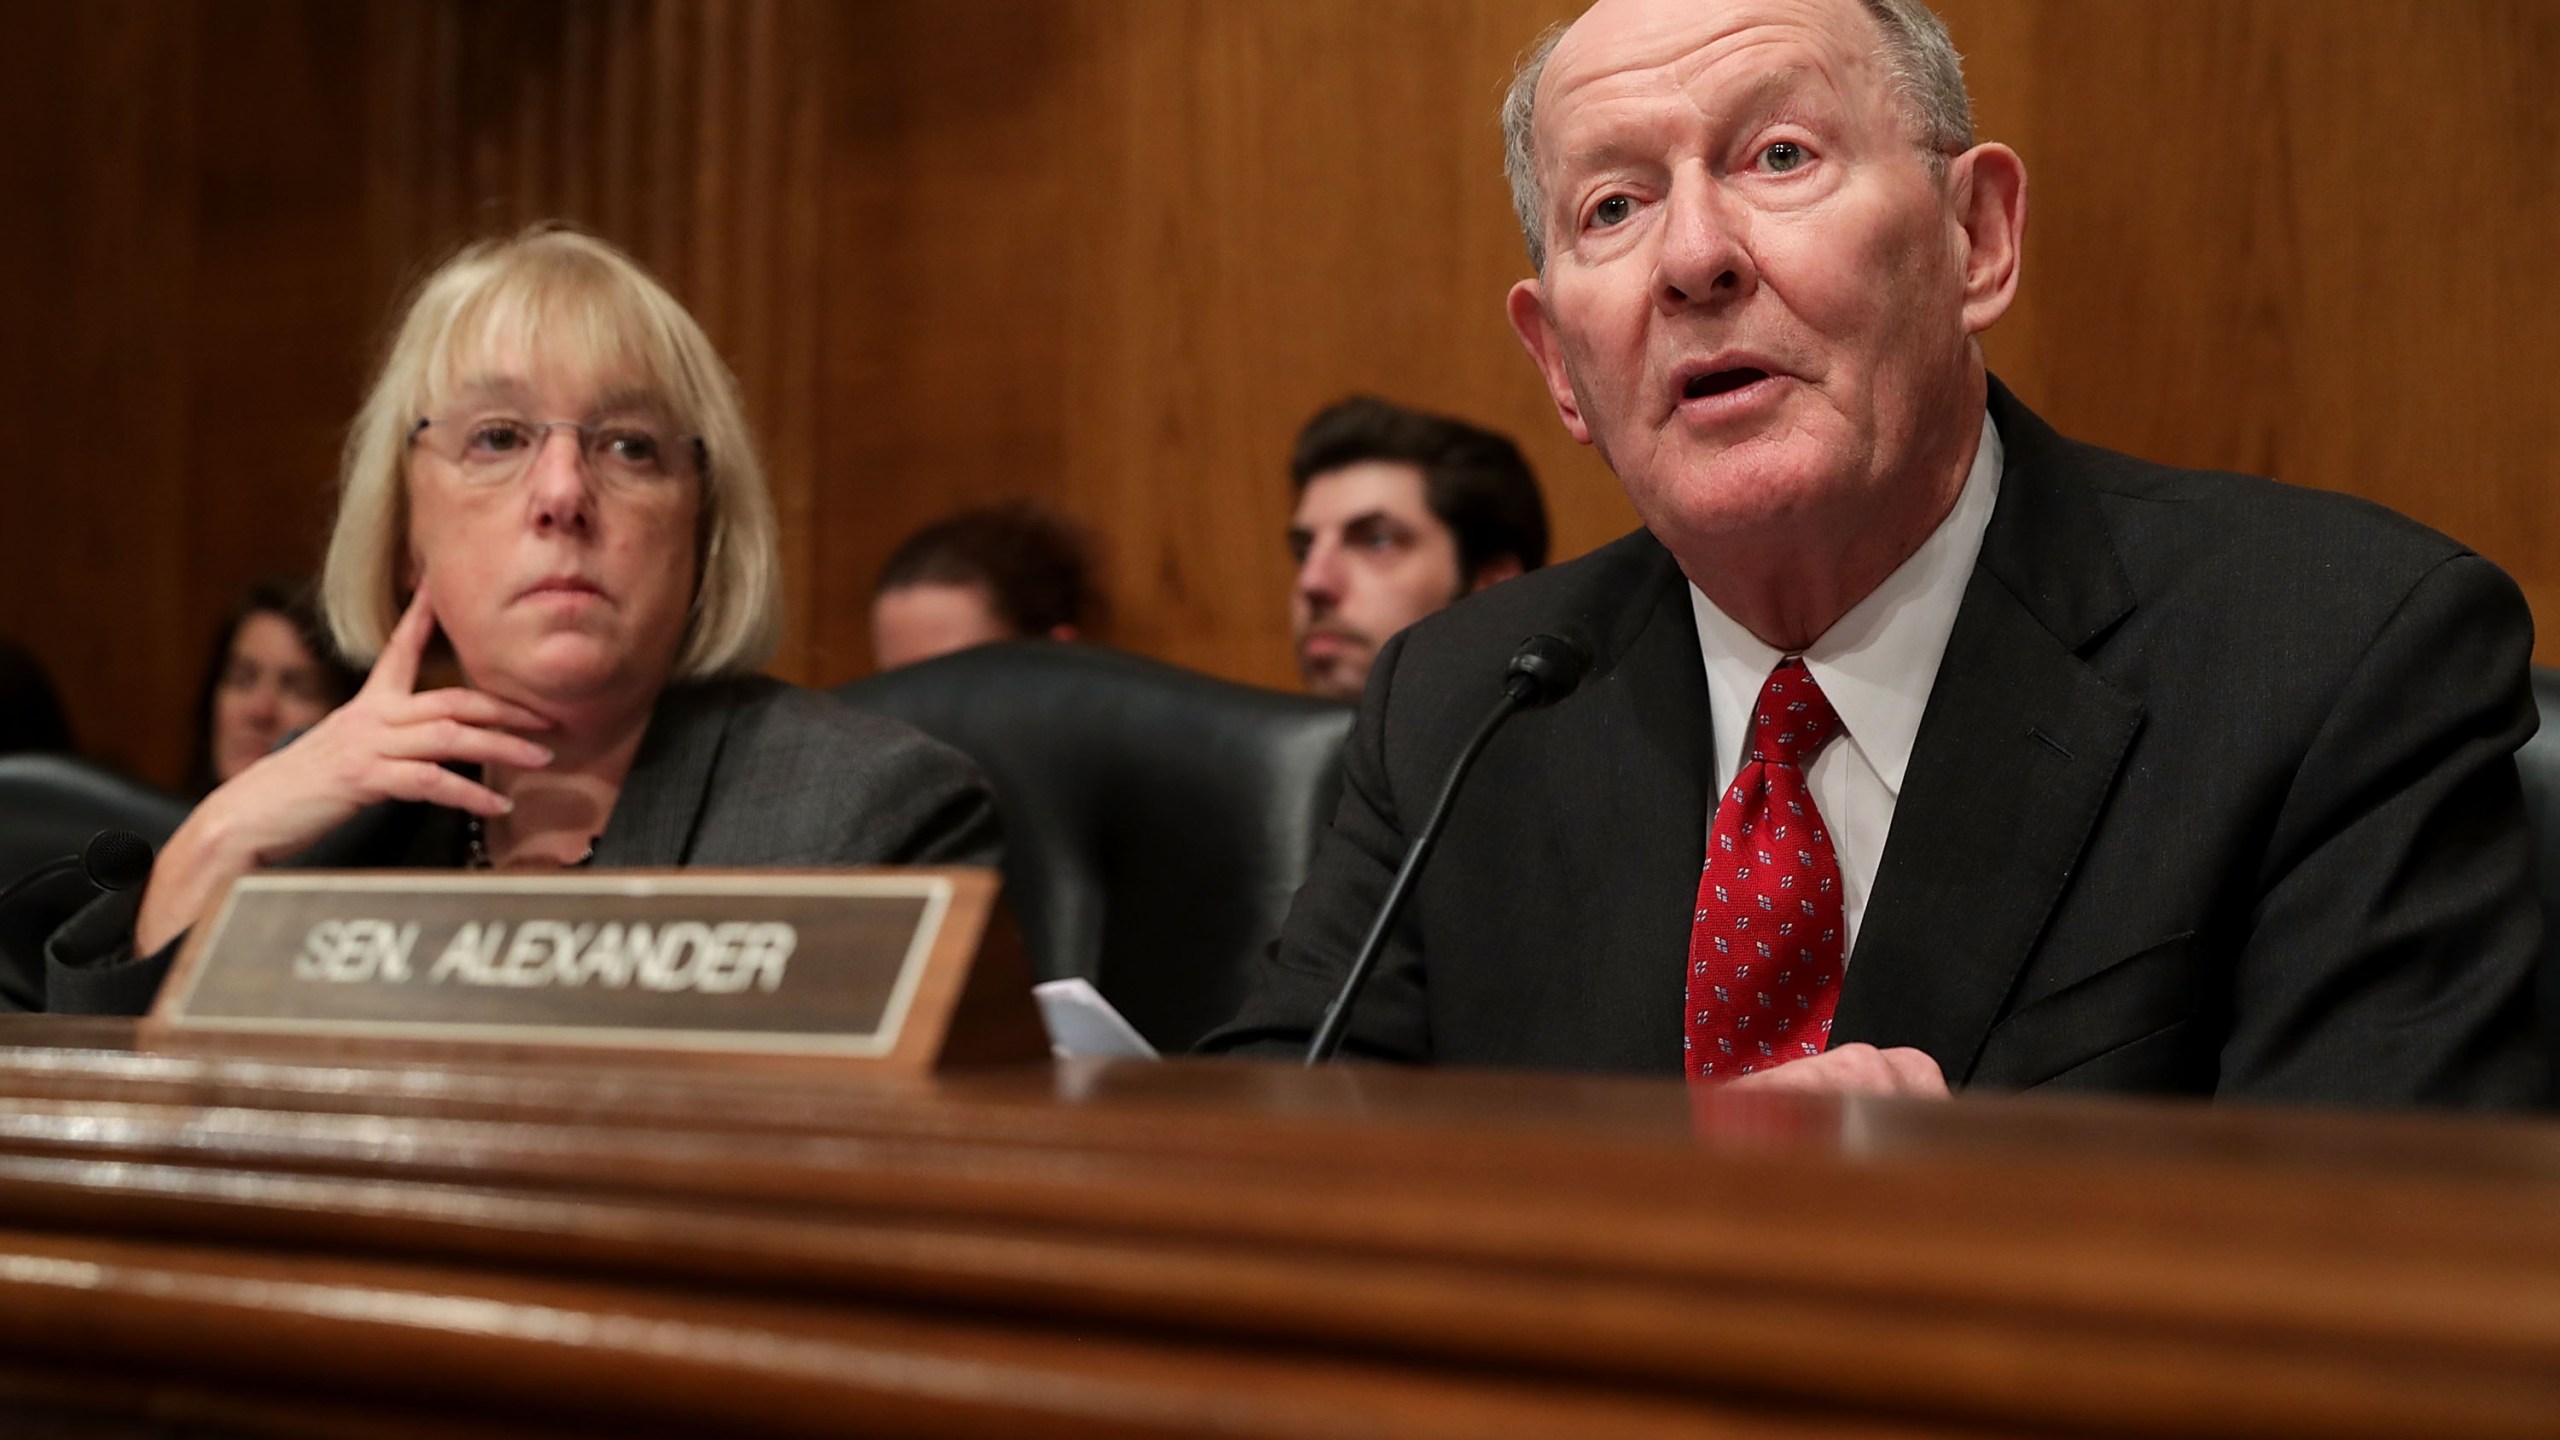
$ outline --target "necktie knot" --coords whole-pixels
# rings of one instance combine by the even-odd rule
[[[1766,680],[1752,717],[1751,759],[1801,767],[1809,762],[1842,728],[1839,717],[1800,658],[1790,657],[1781,661]]]

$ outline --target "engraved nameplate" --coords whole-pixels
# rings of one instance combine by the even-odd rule
[[[804,872],[669,870],[495,875],[440,872],[267,872],[238,880],[212,919],[198,928],[153,1013],[164,1030],[859,1058],[918,1057],[939,1046],[993,907],[991,872],[943,869]]]

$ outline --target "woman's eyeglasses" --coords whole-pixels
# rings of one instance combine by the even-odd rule
[[[411,432],[411,443],[424,446],[455,469],[466,483],[495,486],[510,483],[526,472],[555,429],[573,431],[587,473],[603,484],[640,488],[708,472],[707,448],[701,436],[671,434],[670,428],[645,419],[616,419],[587,423],[562,420],[536,421],[506,414],[469,417],[422,417]]]

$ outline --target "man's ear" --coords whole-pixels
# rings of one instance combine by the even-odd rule
[[[1591,434],[1580,413],[1578,400],[1562,357],[1560,340],[1544,305],[1541,279],[1521,279],[1508,293],[1505,307],[1516,334],[1539,370],[1566,429],[1580,443],[1591,444]]]
[[[1523,564],[1516,555],[1502,554],[1490,557],[1479,565],[1466,587],[1467,595],[1479,592],[1493,585],[1525,573]]]
[[[1997,322],[2009,308],[2017,290],[2027,215],[2027,182],[2022,160],[2008,146],[1986,142],[1953,159],[1949,179],[1963,249],[1964,317],[1968,333],[1979,335]]]

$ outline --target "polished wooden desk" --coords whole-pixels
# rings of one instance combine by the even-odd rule
[[[0,1434],[140,1435],[1699,1436],[2560,1436],[2560,1126],[2528,1122],[1983,1099],[1943,1106],[1736,1096],[1643,1081],[1216,1064],[1074,1064],[909,1083],[470,1062],[425,1065],[295,1051],[149,1052],[120,1023],[12,1018],[0,1034]]]

